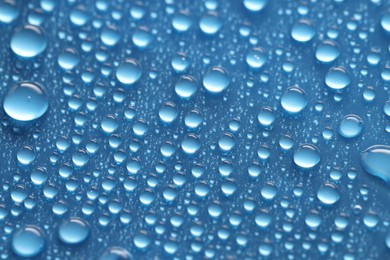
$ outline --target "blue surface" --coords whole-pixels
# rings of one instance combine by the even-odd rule
[[[389,81],[390,3],[384,0],[267,1],[263,0],[201,1],[46,0],[36,1],[0,0],[0,81],[1,118],[0,137],[0,257],[5,260],[31,256],[37,259],[103,259],[121,255],[125,259],[390,259],[389,201],[390,157]],[[36,83],[38,87],[33,90],[20,89],[21,82]]]

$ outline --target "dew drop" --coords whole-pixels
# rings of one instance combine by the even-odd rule
[[[252,49],[247,53],[246,58],[246,62],[249,66],[250,68],[255,69],[259,69],[263,67],[266,62],[268,58],[267,55],[263,49],[257,47]]]
[[[306,20],[300,20],[296,23],[295,23],[291,30],[291,36],[295,41],[303,43],[310,42],[308,41],[312,40],[316,33],[316,32],[312,25],[310,21]]]
[[[181,143],[181,147],[183,151],[187,154],[191,155],[196,153],[199,149],[201,146],[201,144],[199,138],[194,134],[190,133],[185,136]]]

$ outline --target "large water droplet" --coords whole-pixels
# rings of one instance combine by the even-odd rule
[[[90,231],[90,230],[88,226],[85,221],[79,218],[71,218],[71,219],[64,221],[60,226],[58,232],[59,239],[66,244],[72,245],[79,244],[83,242],[88,238]]]
[[[299,42],[304,43],[309,41],[312,40],[316,33],[316,32],[312,25],[310,21],[306,20],[300,20],[296,23],[295,23],[291,30],[291,37],[295,40]]]
[[[243,3],[246,9],[253,12],[258,12],[264,9],[268,2],[268,0],[243,0]]]
[[[318,46],[315,53],[315,56],[318,61],[322,63],[330,63],[337,59],[339,57],[340,53],[340,52],[337,46],[334,42],[329,40],[325,40],[320,44]]]
[[[289,87],[284,93],[281,98],[281,104],[284,109],[289,113],[294,114],[296,114],[300,112],[306,107],[307,103],[306,95],[304,91],[300,88],[296,87]]]
[[[118,67],[116,73],[116,78],[123,84],[127,85],[131,85],[137,82],[141,77],[142,73],[142,69],[140,64],[137,60],[133,59],[128,59]]]
[[[28,225],[16,231],[13,235],[11,247],[13,252],[18,256],[23,257],[32,257],[36,256],[41,253],[44,249],[45,245],[45,239],[42,231],[37,227],[32,225]]]
[[[131,254],[125,249],[121,247],[109,247],[99,258],[99,260],[132,260],[133,258]]]
[[[298,166],[305,169],[309,169],[314,167],[319,163],[321,158],[320,155],[318,148],[313,145],[309,144],[304,144],[299,146],[297,150],[295,150],[293,157],[294,163]]]
[[[230,79],[226,71],[221,67],[212,67],[212,68],[208,70],[205,74],[203,78],[203,85],[206,89],[208,91],[211,93],[216,94],[223,92],[229,85],[230,83]]]
[[[179,80],[176,82],[175,87],[175,91],[178,96],[184,99],[186,99],[190,98],[195,94],[197,90],[197,86],[194,78],[190,76],[181,76]]]
[[[19,15],[19,11],[14,0],[5,0],[0,3],[0,22],[3,23],[8,24],[13,22]]]
[[[381,20],[381,25],[383,29],[386,33],[390,34],[390,14],[387,14],[383,15],[383,16]]]
[[[191,133],[186,135],[181,143],[181,147],[184,152],[188,154],[194,154],[198,151],[201,146],[201,144],[198,137],[194,134]]]
[[[200,19],[199,24],[199,26],[202,32],[208,35],[213,35],[217,33],[218,33],[222,26],[222,22],[216,13],[208,13]]]
[[[340,90],[346,88],[351,82],[351,80],[345,69],[342,67],[334,67],[330,69],[329,70],[325,77],[325,84],[330,88],[334,90]]]
[[[380,145],[374,145],[363,151],[361,155],[361,164],[364,170],[368,173],[374,176],[378,177],[384,181],[390,186],[390,146]]]
[[[344,137],[347,138],[354,138],[359,136],[363,130],[363,121],[359,116],[352,114],[344,117],[340,122],[338,129],[339,134]]]
[[[263,67],[266,62],[268,58],[267,55],[263,49],[259,48],[253,48],[247,53],[246,58],[246,63],[253,69],[259,69]]]
[[[330,183],[325,183],[318,189],[317,194],[317,198],[324,204],[328,205],[332,205],[336,203],[340,198],[340,194],[337,187],[334,184]]]
[[[48,108],[49,104],[49,100],[45,90],[42,86],[36,83],[30,82],[19,82],[10,89],[6,95],[4,100],[3,107],[8,116],[16,120],[21,121],[31,121],[39,118],[44,115]]]
[[[16,30],[11,39],[10,46],[13,52],[19,56],[25,58],[31,58],[36,56],[42,53],[46,49],[47,45],[47,40],[41,28],[33,25],[26,25]]]

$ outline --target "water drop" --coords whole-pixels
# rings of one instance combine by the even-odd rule
[[[121,247],[111,247],[107,249],[106,249],[104,253],[99,257],[99,260],[132,260],[133,258],[131,254],[125,249]]]
[[[312,40],[316,33],[316,32],[312,25],[310,21],[306,20],[300,20],[296,23],[295,23],[291,30],[291,36],[295,41],[303,43],[307,42],[311,40]]]
[[[39,118],[45,114],[48,108],[49,104],[49,100],[45,89],[40,85],[36,83],[30,82],[19,82],[10,88],[4,99],[3,107],[8,116],[16,120],[21,121],[31,121]]]
[[[259,12],[264,9],[268,2],[268,0],[243,0],[243,3],[246,9],[252,12]]]
[[[275,121],[276,117],[274,113],[272,108],[268,107],[262,107],[257,117],[258,121],[262,127],[270,127],[273,123]]]
[[[378,177],[384,181],[390,186],[390,146],[380,145],[375,145],[368,148],[362,152],[360,161],[362,166],[365,171],[371,175]]]
[[[199,149],[201,146],[201,144],[199,138],[194,134],[190,133],[185,136],[181,143],[181,147],[183,151],[187,154],[191,155],[196,153]]]
[[[185,32],[189,30],[193,23],[192,19],[190,17],[188,12],[184,11],[180,11],[179,13],[175,14],[172,20],[172,26],[176,31],[181,32]]]
[[[346,138],[355,138],[359,136],[363,130],[363,121],[359,116],[352,114],[348,115],[346,115],[340,122],[338,128],[338,133],[342,136]]]
[[[203,85],[206,89],[209,92],[213,94],[218,94],[222,92],[228,87],[230,83],[230,79],[226,71],[221,67],[213,67],[207,71],[204,75],[203,80]]]
[[[187,99],[191,98],[196,92],[197,90],[197,85],[194,78],[190,76],[181,76],[179,80],[176,82],[175,87],[175,91],[176,93],[180,98]]]
[[[314,167],[319,163],[321,158],[320,155],[318,148],[313,145],[309,144],[303,144],[299,146],[297,150],[295,150],[293,157],[294,163],[298,166],[305,169],[309,169]]]
[[[58,60],[57,60],[60,67],[65,70],[71,70],[77,66],[80,60],[77,53],[75,49],[67,49],[61,53],[58,57]]]
[[[340,52],[335,42],[328,40],[326,40],[324,41],[318,45],[315,54],[315,56],[318,61],[322,63],[330,63],[334,61],[339,57],[340,53]]]
[[[216,13],[208,13],[200,19],[199,24],[199,26],[202,32],[208,35],[213,35],[217,33],[218,33],[222,26],[222,22]]]
[[[390,34],[390,14],[387,14],[383,15],[383,16],[381,20],[381,25],[384,31],[388,34]]]
[[[3,23],[8,24],[13,22],[19,15],[19,11],[14,0],[5,0],[0,3],[0,22]]]
[[[12,250],[17,256],[24,257],[28,258],[36,256],[43,252],[46,242],[42,231],[38,227],[31,225],[27,225],[15,232],[12,237],[12,242],[11,244]]]
[[[249,51],[246,56],[246,63],[253,69],[259,69],[263,67],[266,62],[268,58],[267,55],[263,49],[256,47],[258,48],[254,48]]]
[[[297,114],[303,110],[306,106],[307,104],[307,100],[305,92],[300,88],[298,87],[289,87],[284,93],[281,98],[281,104],[285,111],[292,114]]]
[[[140,64],[137,60],[130,58],[132,59],[128,59],[118,67],[116,73],[116,77],[122,84],[129,85],[135,84],[141,77],[142,73],[142,69]]]
[[[64,243],[66,244],[73,245],[79,244],[85,241],[88,237],[89,236],[90,230],[88,226],[85,221],[79,218],[71,218],[71,219],[64,221],[60,226],[58,232],[59,239]]]
[[[330,69],[329,70],[325,77],[325,84],[330,88],[334,90],[340,90],[346,88],[351,82],[351,80],[345,69],[342,67],[334,67]]]
[[[339,201],[340,197],[340,194],[338,189],[334,184],[330,183],[325,183],[318,189],[317,193],[317,197],[323,204],[328,205],[332,205]]]
[[[26,25],[16,30],[11,39],[10,46],[13,52],[19,56],[23,58],[31,58],[36,56],[42,53],[46,49],[47,45],[47,40],[41,28],[33,25]]]
[[[160,120],[164,123],[166,123],[168,124],[173,122],[177,117],[179,113],[178,109],[174,103],[172,102],[165,102],[161,107],[158,112]]]
[[[21,163],[23,165],[27,165],[31,164],[31,163],[36,157],[35,151],[31,147],[27,146],[22,147],[17,153],[17,158],[20,164]]]

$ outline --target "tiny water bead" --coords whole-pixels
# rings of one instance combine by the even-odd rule
[[[213,67],[210,69],[204,74],[203,79],[203,85],[207,91],[213,94],[217,94],[221,93],[228,87],[230,83],[230,79],[228,74],[227,73],[224,68],[220,67]]]
[[[45,35],[41,28],[33,25],[25,25],[14,32],[11,39],[10,46],[13,52],[17,55],[23,58],[32,58],[42,53],[46,49],[47,45],[47,40]]]
[[[194,78],[190,76],[181,76],[175,85],[175,91],[178,96],[184,99],[188,99],[192,97],[196,92],[197,90],[197,86],[196,82]]]
[[[360,163],[365,171],[371,175],[377,177],[381,179],[390,187],[390,146],[380,145],[375,145],[368,148],[361,153]]]
[[[281,104],[284,110],[289,113],[293,114],[297,114],[303,110],[306,106],[307,104],[307,100],[305,92],[300,88],[298,87],[289,87],[284,93],[281,98]]]
[[[243,0],[243,4],[247,10],[251,11],[252,12],[259,12],[265,8],[268,2],[268,0]]]
[[[351,115],[347,115],[343,117],[339,124],[338,129],[338,133],[342,136],[346,138],[355,138],[359,136],[362,133],[363,129],[363,121],[359,116],[352,114]]]
[[[335,184],[329,183],[325,183],[318,189],[317,193],[317,197],[319,201],[326,205],[332,205],[339,201],[340,197],[340,194],[338,189]]]
[[[350,85],[351,81],[350,77],[344,67],[332,67],[327,73],[325,77],[325,84],[330,88],[333,90],[341,90],[345,88]]]
[[[90,230],[88,226],[85,221],[79,218],[71,218],[71,219],[64,221],[60,226],[58,230],[58,236],[61,241],[66,244],[73,245],[79,244],[85,241],[88,237],[90,233]]]
[[[291,37],[296,41],[301,43],[305,43],[308,42],[313,39],[316,33],[315,29],[314,28],[309,20],[300,20],[294,24],[291,30]]]
[[[125,60],[125,62],[120,65],[119,66],[116,71],[116,77],[122,84],[129,85],[136,84],[134,83],[138,82],[142,75],[142,69],[140,63],[135,59],[132,58]]]
[[[44,248],[45,248],[46,240],[43,233],[40,228],[32,225],[28,225],[21,228],[14,233],[12,237],[12,241],[11,246],[12,250],[17,256],[27,258],[34,257],[38,255],[43,252]]]
[[[315,54],[316,59],[320,62],[325,64],[330,63],[336,60],[340,55],[340,51],[335,42],[329,40],[325,40],[317,46]]]
[[[317,147],[311,144],[301,144],[295,151],[293,157],[294,163],[298,166],[304,169],[309,169],[314,167],[319,163],[321,159],[320,152]]]
[[[45,114],[48,109],[49,105],[49,99],[47,95],[46,91],[42,86],[37,83],[31,82],[19,82],[10,88],[4,99],[3,107],[5,112],[9,116],[13,119],[19,121],[24,121],[26,122],[35,120],[41,117]]]
[[[246,58],[246,63],[253,69],[259,69],[263,67],[266,62],[268,58],[267,55],[263,49],[257,47],[252,49],[247,53]]]

